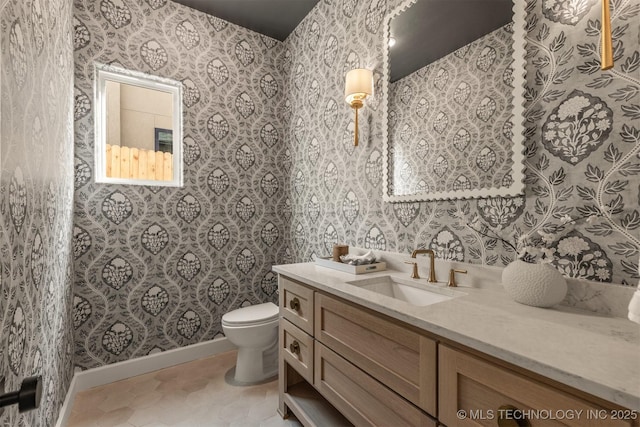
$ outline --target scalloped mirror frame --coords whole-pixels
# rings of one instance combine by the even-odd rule
[[[512,171],[513,183],[508,187],[498,187],[453,191],[449,191],[403,195],[395,195],[390,193],[389,163],[391,159],[390,151],[388,119],[390,75],[389,50],[387,41],[390,36],[391,20],[413,5],[417,0],[406,0],[386,16],[383,29],[383,70],[382,93],[383,139],[383,201],[392,203],[496,197],[512,197],[524,194],[524,147],[524,96],[526,77],[526,38],[526,2],[513,0],[513,85],[512,98],[513,116],[520,119],[514,119],[513,128],[513,162]]]
[[[175,80],[126,69],[118,66],[94,63],[94,103],[95,114],[94,118],[95,132],[94,144],[95,148],[95,183],[155,186],[170,187],[183,187],[183,181],[183,86],[181,82]],[[106,171],[106,92],[105,85],[107,80],[167,92],[172,95],[173,113],[172,121],[173,131],[173,179],[164,181],[155,180],[116,178],[108,177]]]

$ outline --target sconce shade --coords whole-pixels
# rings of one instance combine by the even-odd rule
[[[363,69],[353,69],[346,74],[345,91],[345,101],[351,105],[356,100],[361,101],[369,95],[373,95],[373,73],[371,70]]]
[[[359,137],[358,134],[358,111],[364,104],[364,99],[369,95],[373,95],[373,73],[371,70],[363,69],[353,69],[346,74],[345,89],[345,100],[355,111],[354,142],[354,146],[358,146]]]

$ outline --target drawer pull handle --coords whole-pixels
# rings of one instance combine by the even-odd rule
[[[294,340],[289,346],[289,349],[292,354],[300,355],[300,346],[298,342],[299,341]]]
[[[511,405],[502,405],[498,410],[497,425],[500,427],[531,427],[529,420],[525,417],[523,412],[515,406]]]
[[[298,298],[296,297],[294,297],[294,298],[290,300],[289,305],[292,310],[299,311],[300,309],[300,302]]]

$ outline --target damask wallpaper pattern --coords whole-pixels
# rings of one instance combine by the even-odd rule
[[[343,100],[344,73],[354,67],[375,67],[376,85],[380,94],[383,18],[400,0],[327,0],[319,3],[284,44],[168,1],[75,0],[74,35],[76,78],[74,115],[76,124],[74,260],[75,266],[74,325],[76,329],[76,365],[89,368],[209,339],[219,334],[221,314],[243,304],[275,300],[276,278],[269,268],[275,263],[312,260],[314,254],[328,254],[335,241],[374,249],[407,252],[418,246],[432,247],[441,258],[493,265],[507,264],[515,255],[494,239],[484,238],[466,225],[480,219],[507,239],[528,230],[553,231],[563,216],[600,215],[594,223],[581,223],[555,243],[561,267],[568,276],[611,282],[635,283],[640,243],[639,189],[633,180],[640,173],[638,117],[638,29],[629,23],[638,16],[638,0],[612,1],[617,68],[607,72],[597,71],[598,8],[593,0],[578,8],[532,0],[527,4],[526,193],[525,197],[394,204],[382,203],[382,135],[380,97],[372,97],[363,111],[361,147],[353,147],[353,114]],[[178,189],[93,184],[92,62],[112,63],[182,81],[185,89],[185,188]]]
[[[509,187],[513,182],[511,172],[513,165],[513,139],[511,134],[513,62],[513,38],[510,29],[505,26],[494,31],[445,56],[389,85],[389,137],[393,159],[389,173],[393,176],[389,193],[395,195],[409,195],[428,192],[452,192],[473,189]]]
[[[0,183],[1,319],[4,332],[0,366],[8,389],[16,389],[24,376],[41,373],[45,381],[42,409],[21,415],[14,408],[4,411],[0,423],[11,425],[53,425],[72,377],[72,327],[76,334],[76,365],[88,368],[208,339],[220,333],[219,320],[223,312],[243,304],[275,299],[276,278],[270,271],[271,264],[311,259],[313,254],[327,254],[335,241],[382,250],[408,251],[420,245],[435,248],[439,257],[492,265],[508,263],[514,256],[494,240],[481,237],[464,225],[478,217],[506,236],[525,230],[551,230],[563,215],[601,215],[594,223],[581,223],[556,243],[561,269],[571,277],[636,284],[640,221],[639,204],[640,100],[638,26],[639,0],[612,0],[616,68],[605,73],[598,70],[599,12],[595,0],[571,8],[566,2],[528,1],[527,130],[527,188],[525,197],[418,203],[384,204],[381,195],[382,171],[380,99],[374,97],[364,110],[361,146],[353,147],[352,113],[341,98],[345,71],[358,66],[376,67],[382,54],[381,26],[386,11],[398,5],[401,0],[329,0],[321,1],[284,44],[164,0],[75,0],[75,18],[67,0],[4,0],[0,15],[1,47]],[[93,184],[92,61],[110,62],[183,81],[185,92],[185,188],[177,189]],[[75,89],[70,86],[75,49]],[[71,221],[75,186],[75,226]],[[76,157],[72,159],[74,119]],[[71,291],[75,265],[75,296]]]
[[[362,112],[360,147],[353,148],[353,115],[343,99],[344,72],[355,67],[375,68],[376,90],[380,93],[383,17],[400,4],[401,0],[328,0],[319,3],[285,42],[284,63],[286,73],[288,133],[291,155],[291,194],[287,203],[291,213],[291,251],[297,261],[310,261],[315,254],[326,255],[335,241],[373,249],[406,252],[422,246],[434,249],[440,258],[490,265],[506,265],[515,255],[495,239],[484,238],[466,225],[480,219],[508,240],[525,231],[554,231],[565,214],[574,217],[599,215],[594,222],[579,222],[555,243],[560,267],[568,277],[636,285],[638,280],[638,252],[640,248],[640,189],[637,184],[640,171],[640,99],[638,26],[639,0],[615,0],[611,1],[616,68],[604,72],[599,70],[599,39],[600,11],[596,0],[581,2],[577,8],[570,1],[527,1],[526,148],[526,188],[524,197],[392,204],[382,203],[382,120],[379,96],[368,101]]]
[[[75,265],[74,325],[76,333],[76,366],[90,368],[211,339],[222,333],[220,322],[223,313],[243,305],[276,300],[277,280],[270,266],[284,262],[287,224],[279,209],[286,195],[287,181],[281,165],[286,162],[283,126],[279,113],[284,109],[284,87],[278,63],[283,48],[280,42],[166,0],[125,1],[115,0],[76,0],[74,21],[75,73],[75,132],[76,136],[74,253]],[[184,86],[184,188],[170,188],[95,184],[93,174],[93,66],[95,62],[119,64],[123,67],[181,81]]]
[[[73,193],[73,133],[72,100],[73,89],[72,4],[71,0],[9,0],[0,2],[0,82],[1,86],[0,129],[0,153],[1,165],[0,188],[0,325],[2,340],[0,347],[0,376],[5,377],[5,391],[17,390],[25,376],[42,375],[43,394],[40,409],[19,415],[17,406],[6,408],[0,418],[0,424],[7,426],[54,426],[73,374],[72,270],[73,262],[71,249]]]

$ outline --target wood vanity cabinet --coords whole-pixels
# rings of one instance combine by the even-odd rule
[[[355,425],[360,426],[413,426],[436,427],[436,421],[424,411],[436,414],[436,341],[421,335],[396,322],[330,296],[312,290],[299,283],[280,276],[280,412],[283,416],[290,409],[304,425],[319,426]]]
[[[451,347],[439,344],[439,421],[450,427],[459,426],[489,426],[512,425],[589,427],[622,426],[636,426],[637,422],[629,419],[632,415],[629,410],[596,404],[559,389],[537,381],[520,373]],[[519,419],[523,419],[520,424],[499,424],[500,415],[507,415],[509,410]],[[459,411],[463,411],[465,417],[461,417]]]
[[[612,409],[606,402],[576,396],[568,387],[554,387],[526,375],[526,371],[509,365],[434,336],[399,321],[311,288],[281,275],[279,279],[280,291],[279,392],[280,396],[279,413],[285,417],[290,410],[306,426],[330,427],[339,426],[418,426],[425,427],[448,426],[531,426],[536,427],[559,426],[581,427],[612,426],[638,426],[637,422],[610,419]],[[549,410],[561,415],[567,410],[582,411],[579,417],[562,419],[532,419],[519,424],[511,420],[499,420],[499,416],[513,414],[516,410]],[[465,411],[466,417],[459,417],[460,410]],[[601,419],[605,413],[609,419]]]
[[[356,426],[411,426],[436,427],[436,422],[421,410],[363,371],[321,343],[317,343],[315,357],[315,369],[314,384],[317,390],[337,409]]]
[[[436,416],[436,360],[437,344],[435,340],[425,337],[398,323],[377,314],[374,314],[329,296],[316,292],[315,301],[315,338],[353,364],[410,402],[432,415]]]

